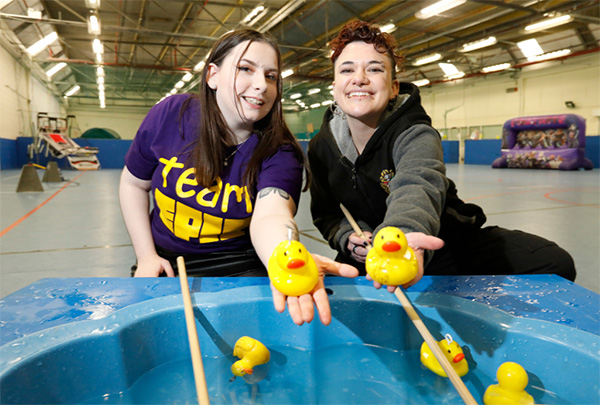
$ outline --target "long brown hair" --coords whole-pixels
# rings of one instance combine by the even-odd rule
[[[214,45],[206,61],[203,71],[198,98],[200,99],[200,121],[198,138],[188,159],[188,164],[195,168],[196,178],[200,186],[207,187],[212,186],[222,171],[227,145],[236,145],[236,139],[226,122],[218,106],[216,98],[216,91],[209,87],[207,81],[208,67],[211,63],[219,66],[236,45],[249,41],[240,58],[241,59],[252,42],[262,42],[271,45],[277,54],[277,68],[281,71],[281,55],[275,40],[270,36],[251,29],[243,29],[230,32],[222,36]],[[277,81],[277,96],[270,112],[262,119],[254,124],[254,132],[258,135],[259,141],[247,165],[244,175],[243,181],[251,194],[254,190],[262,161],[276,152],[281,145],[288,144],[293,146],[297,156],[305,169],[306,181],[303,192],[309,187],[310,175],[305,157],[299,144],[283,119],[282,99],[282,80],[279,74]],[[235,93],[235,82],[233,86]]]

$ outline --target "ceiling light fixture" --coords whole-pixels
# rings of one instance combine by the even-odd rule
[[[421,58],[417,59],[413,64],[413,65],[418,66],[430,63],[438,60],[442,58],[441,54],[437,53]]]
[[[562,25],[569,22],[573,20],[573,17],[569,15],[564,15],[557,17],[548,19],[526,26],[525,29],[526,32],[531,33],[551,28]]]
[[[543,54],[537,55],[532,56],[527,59],[532,62],[536,61],[540,61],[558,58],[570,54],[571,50],[569,49],[564,49],[560,50]]]
[[[461,71],[460,71],[456,73],[448,76],[447,77],[448,80],[452,80],[461,78],[465,76],[465,73]]]
[[[48,46],[58,39],[58,34],[54,31],[32,45],[25,51],[31,55],[31,56],[35,56],[44,50]]]
[[[497,41],[496,37],[492,36],[488,37],[488,38],[463,45],[463,48],[459,51],[464,52],[468,52],[474,50],[483,48],[497,43]]]
[[[96,72],[97,76],[105,76],[105,72],[103,67],[101,66],[99,67],[97,67]]]
[[[444,72],[445,76],[449,76],[458,74],[460,72],[459,71],[456,67],[456,66],[450,63],[439,63],[438,65]]]
[[[102,41],[101,41],[97,38],[96,38],[92,41],[92,45],[93,51],[95,54],[102,54],[104,53],[104,49]]]
[[[101,53],[97,53],[95,54],[96,56],[96,62],[99,63],[103,63],[103,57]]]
[[[316,94],[320,92],[322,90],[319,88],[315,88],[308,90],[307,94],[310,95]]]
[[[242,22],[242,24],[243,24],[247,26],[252,26],[253,25],[266,15],[268,8],[265,8],[263,4],[261,4],[256,7],[246,16]]]
[[[396,30],[396,26],[394,23],[390,23],[380,27],[380,31],[386,33],[391,33],[395,31]]]
[[[192,73],[188,72],[182,77],[181,81],[182,80],[184,82],[188,82],[192,79],[193,75]]]
[[[411,82],[415,85],[419,87],[424,86],[429,84],[431,82],[427,79],[420,79],[422,80],[418,80]]]
[[[102,76],[98,76],[96,79],[97,84],[104,84],[105,82],[105,78]]]
[[[46,72],[47,77],[50,78],[55,74],[61,70],[67,65],[65,62],[62,62],[55,65],[47,71]]]
[[[80,90],[80,86],[79,85],[75,85],[75,86],[71,88],[71,89],[66,92],[64,96],[65,98],[71,96]]]
[[[200,71],[204,68],[206,62],[202,61],[195,65],[193,69],[195,72]]]
[[[527,59],[533,56],[543,54],[544,52],[539,44],[536,39],[531,39],[523,41],[517,43],[521,51]]]
[[[441,0],[429,6],[424,8],[415,14],[415,17],[422,19],[426,19],[439,14],[456,7],[466,2],[466,0]]]
[[[97,9],[100,8],[101,0],[85,0],[86,7],[93,9]]]
[[[311,104],[310,107],[311,108],[313,109],[316,108],[320,107],[322,105],[319,103],[313,103],[315,104]]]
[[[290,94],[290,99],[297,99],[303,96],[302,95],[301,93],[296,93],[291,95]]]
[[[293,69],[290,69],[283,71],[281,75],[281,78],[284,79],[294,74],[294,70]]]
[[[299,7],[307,0],[292,0],[286,4],[282,7],[262,25],[256,31],[263,32],[267,32],[278,24],[292,13]]]
[[[6,6],[12,2],[14,0],[0,0],[0,9],[4,8]]]
[[[91,35],[100,35],[101,33],[101,24],[98,16],[96,13],[92,12],[87,18],[88,29],[88,33]]]
[[[501,63],[503,64],[499,64],[485,67],[481,70],[485,73],[497,72],[498,71],[505,70],[511,67],[512,65],[509,63]]]
[[[174,86],[175,89],[179,89],[183,87],[185,83],[181,80],[182,81],[178,81]]]

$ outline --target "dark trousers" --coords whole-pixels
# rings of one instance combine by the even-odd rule
[[[491,226],[462,233],[455,233],[450,237],[445,238],[445,246],[434,253],[433,257],[425,269],[425,275],[507,275],[530,274],[556,274],[571,281],[575,281],[576,271],[572,257],[555,243],[535,235],[516,230],[509,230],[495,226]],[[357,267],[362,275],[366,274],[364,263],[357,263],[346,255],[338,254],[336,260],[351,264]]]
[[[162,257],[169,261],[177,277],[178,274],[177,257],[183,256],[187,275],[191,277],[235,277],[239,276],[254,277],[266,277],[268,274],[266,269],[258,257],[254,249],[250,249],[242,251],[220,252],[216,252],[198,255],[181,254],[164,249],[156,245],[157,253]],[[134,265],[131,275],[133,276],[138,266]],[[167,276],[163,272],[160,276]]]
[[[425,275],[505,275],[528,274],[556,274],[571,281],[575,281],[576,273],[573,259],[568,253],[553,242],[535,235],[516,230],[509,230],[495,226],[491,226],[461,235],[457,235],[451,240],[446,240],[443,248],[435,252],[431,261],[425,269]]]

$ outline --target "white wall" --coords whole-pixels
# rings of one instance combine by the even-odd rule
[[[111,108],[101,109],[98,107],[91,109],[84,109],[70,108],[68,113],[76,116],[77,122],[82,133],[91,128],[106,128],[114,130],[120,135],[122,139],[133,139],[140,125],[150,108],[142,108],[138,109],[121,107],[119,108]]]
[[[146,114],[150,108],[135,109],[131,108],[105,109],[96,108],[83,110],[70,107],[48,90],[45,84],[40,82],[29,72],[28,68],[19,63],[15,58],[0,45],[0,138],[15,139],[20,136],[32,136],[32,131],[37,131],[37,113],[45,112],[52,116],[66,117],[68,113],[76,116],[81,132],[94,127],[109,128],[117,132],[124,139],[132,139]]]
[[[561,114],[567,113],[580,115],[586,119],[587,135],[598,135],[600,131],[599,117],[595,116],[600,106],[600,66],[597,52],[587,56],[575,57],[564,61],[550,62],[526,67],[520,72],[495,74],[482,77],[455,81],[447,84],[421,88],[423,105],[433,120],[433,126],[439,129],[445,128],[444,115],[448,110],[446,117],[447,127],[466,127],[490,125],[502,125],[509,119],[523,116]],[[565,101],[575,102],[576,108],[570,109],[565,106]],[[517,88],[517,92],[506,92],[510,88]]]

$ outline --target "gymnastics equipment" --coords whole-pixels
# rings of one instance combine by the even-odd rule
[[[570,170],[576,170],[582,168],[588,170],[593,169],[593,163],[585,157],[585,119],[579,115],[571,114],[522,117],[507,120],[503,127],[501,154],[492,164],[492,168],[524,168]]]
[[[37,135],[29,148],[30,159],[33,159],[33,154],[45,152],[45,156],[51,155],[56,159],[66,158],[72,168],[79,170],[98,170],[101,166],[96,154],[100,153],[98,148],[88,147],[83,147],[74,142],[70,136],[69,121],[75,117],[70,115],[67,119],[59,117],[53,117],[44,112],[37,114],[38,128]]]
[[[29,164],[23,166],[20,177],[17,187],[16,192],[43,192],[44,190],[37,173],[36,166]]]
[[[53,161],[52,162],[48,162],[45,172],[42,179],[42,182],[62,182],[63,180],[62,176],[58,167],[58,166],[57,162]]]

